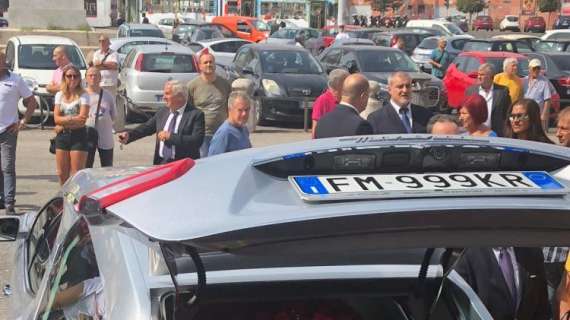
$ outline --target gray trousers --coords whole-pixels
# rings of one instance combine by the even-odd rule
[[[0,201],[3,200],[6,206],[10,206],[14,205],[15,201],[16,177],[15,165],[16,161],[16,156],[17,134],[10,133],[6,131],[0,134],[0,197],[1,197]]]

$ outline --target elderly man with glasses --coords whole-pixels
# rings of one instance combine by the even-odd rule
[[[538,59],[532,59],[529,63],[529,75],[523,79],[523,87],[524,97],[535,100],[538,104],[540,108],[541,118],[542,124],[544,129],[547,130],[549,121],[551,104],[551,99],[552,93],[548,79],[541,74],[541,61]]]

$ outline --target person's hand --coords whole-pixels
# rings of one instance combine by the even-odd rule
[[[160,131],[157,135],[158,139],[163,142],[169,139],[170,137],[170,132],[166,131]]]
[[[127,132],[122,132],[117,135],[118,137],[119,142],[122,144],[126,144],[129,138],[129,133]]]
[[[54,132],[57,134],[58,134],[64,130],[64,127],[60,125],[56,125],[54,128]]]
[[[16,122],[12,124],[7,128],[8,133],[17,134],[20,126],[20,122]]]
[[[24,119],[22,119],[19,123],[18,128],[19,130],[23,130],[27,128],[27,127],[26,123]]]

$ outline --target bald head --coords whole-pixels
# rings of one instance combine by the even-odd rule
[[[67,53],[65,47],[61,46],[57,46],[53,51],[53,55],[52,59],[57,66],[59,67],[63,67],[69,64],[70,62],[69,57],[68,59]]]
[[[341,102],[345,102],[350,104],[354,106],[360,112],[364,110],[367,104],[369,92],[369,83],[366,77],[360,74],[350,74],[345,80],[343,84],[342,91],[342,97]]]

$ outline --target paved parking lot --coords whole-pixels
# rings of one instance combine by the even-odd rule
[[[51,130],[30,129],[21,132],[18,140],[17,163],[17,199],[16,208],[18,212],[37,209],[52,197],[57,191],[59,187],[55,169],[55,157],[48,152],[48,141],[53,135]],[[115,148],[115,166],[124,166],[147,165],[152,163],[154,148],[154,137],[149,137],[128,145],[120,150],[118,143]],[[304,140],[310,138],[310,133],[306,133],[301,129],[287,128],[259,127],[258,132],[252,134],[251,139],[254,147],[260,147],[271,145]],[[10,278],[12,247],[8,244],[0,244],[0,284],[2,288]],[[9,303],[9,299],[0,293],[0,320],[5,320],[5,311]]]

